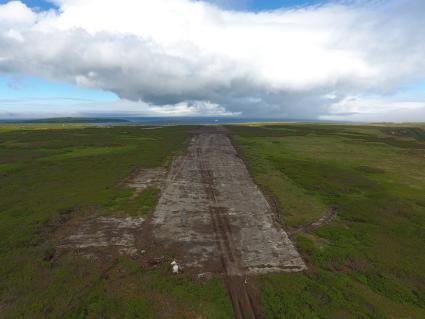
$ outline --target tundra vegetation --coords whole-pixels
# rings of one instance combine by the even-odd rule
[[[424,126],[409,127],[374,125],[367,126],[310,124],[278,124],[272,125],[230,126],[234,141],[245,160],[253,177],[267,195],[275,199],[283,222],[287,228],[295,228],[316,219],[330,207],[337,207],[337,218],[330,223],[309,233],[296,235],[294,239],[309,268],[308,272],[271,274],[260,276],[257,281],[264,318],[425,318],[425,133]]]
[[[85,127],[81,125],[3,125],[0,129],[0,318],[180,318],[198,315],[207,318],[220,318],[229,317],[232,310],[222,279],[217,278],[201,283],[182,276],[177,278],[170,273],[169,263],[160,264],[155,267],[142,268],[137,261],[125,256],[118,256],[112,260],[98,261],[71,255],[56,259],[51,259],[54,247],[50,240],[52,230],[59,227],[70,218],[91,214],[95,211],[107,215],[147,216],[152,212],[158,196],[158,189],[148,188],[130,201],[133,191],[121,186],[124,179],[140,168],[149,168],[166,165],[174,153],[181,150],[190,133],[186,126],[168,127],[152,130],[141,127]],[[166,256],[172,257],[172,252],[162,252]]]
[[[287,123],[228,126],[233,143],[243,157],[254,180],[276,205],[282,224],[290,230],[317,220],[331,207],[337,207],[337,217],[328,224],[309,232],[292,236],[309,269],[304,272],[260,275],[253,282],[260,298],[263,318],[425,318],[425,312],[425,144],[425,126],[345,125]],[[172,275],[169,262],[143,268],[138,261],[123,255],[109,260],[94,260],[72,255],[52,258],[55,248],[51,238],[53,232],[74,217],[85,217],[97,211],[105,215],[148,217],[154,209],[159,193],[157,188],[149,187],[137,194],[123,186],[123,181],[139,169],[166,166],[173,154],[182,150],[194,127],[180,126],[146,129],[142,126],[98,127],[73,124],[0,125],[0,317],[9,318],[232,318],[232,308],[222,279],[216,276],[200,282],[187,274]],[[163,255],[173,260],[173,251],[163,251]]]

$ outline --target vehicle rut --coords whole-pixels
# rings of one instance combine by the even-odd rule
[[[201,156],[199,159],[203,183],[209,198],[215,206],[210,207],[211,218],[217,242],[225,277],[225,283],[232,303],[235,319],[254,319],[259,318],[259,311],[252,300],[253,298],[246,289],[246,282],[242,280],[243,271],[234,256],[238,252],[233,245],[234,241],[232,237],[232,231],[226,213],[225,208],[219,206],[215,192],[213,175],[207,167]],[[197,152],[199,155],[199,148]]]

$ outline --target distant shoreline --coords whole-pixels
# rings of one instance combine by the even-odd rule
[[[183,125],[234,124],[257,124],[266,123],[270,124],[277,123],[306,123],[329,124],[374,125],[424,125],[424,123],[418,122],[403,122],[399,123],[385,122],[361,122],[339,121],[304,119],[267,118],[219,117],[124,117],[60,117],[50,118],[28,119],[0,119],[0,124],[87,124],[108,125],[157,125],[161,126],[172,125]]]
[[[46,118],[34,119],[12,120],[0,120],[0,124],[9,124],[7,123],[14,124],[80,124],[103,123],[107,122],[114,123],[128,123],[129,121],[125,119],[117,118],[96,118],[74,117],[62,117],[60,118]]]
[[[259,123],[276,123],[303,122],[326,123],[353,123],[355,122],[326,121],[307,119],[296,119],[274,118],[261,118],[223,117],[217,116],[219,117],[178,117],[124,117],[62,117],[48,118],[26,119],[0,119],[0,124],[102,124],[133,124],[156,125],[192,125],[211,124],[236,124]]]

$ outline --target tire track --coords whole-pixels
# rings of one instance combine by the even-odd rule
[[[219,206],[216,195],[216,191],[214,185],[214,178],[205,161],[200,155],[202,149],[198,149],[197,152],[203,184],[210,200],[213,204],[210,208],[210,213],[217,241],[225,277],[225,283],[232,303],[234,315],[236,319],[255,319],[260,318],[258,309],[256,309],[253,297],[249,293],[246,286],[246,281],[243,280],[244,271],[234,256],[238,253],[233,244],[232,231],[227,217],[227,213],[225,208]]]

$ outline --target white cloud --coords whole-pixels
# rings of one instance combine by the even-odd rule
[[[378,122],[382,121],[403,122],[418,122],[425,119],[425,101],[417,101],[401,100],[396,98],[386,97],[378,97],[374,96],[370,97],[348,96],[343,99],[330,105],[328,109],[328,114],[320,116],[319,118],[325,120],[340,120],[357,121]]]
[[[183,102],[171,105],[154,105],[139,101],[122,100],[107,102],[93,102],[81,99],[70,99],[58,97],[49,99],[37,98],[13,99],[0,99],[0,119],[11,118],[39,118],[50,117],[73,116],[80,116],[105,114],[113,116],[236,116],[241,114],[226,111],[222,106],[206,101],[193,101]],[[63,107],[64,103],[68,106],[64,111]]]
[[[20,2],[13,2],[0,6],[0,24],[0,72],[19,72],[72,82],[85,87],[111,90],[122,98],[162,106],[165,111],[172,105],[194,105],[190,101],[218,106],[224,112],[269,116],[316,117],[332,113],[350,96],[391,93],[407,82],[425,78],[425,34],[420,30],[425,30],[425,2],[419,0],[359,1],[349,4],[334,4],[258,13],[227,11],[205,2],[184,0],[119,0],[56,0],[60,10],[40,13],[33,12]],[[380,107],[378,102],[367,107],[371,111]],[[405,108],[406,104],[400,103],[398,107]],[[208,113],[208,108],[199,108]]]
[[[25,26],[29,26],[36,22],[37,15],[29,8],[19,1],[12,1],[0,6],[0,27],[3,29],[8,27],[13,28]]]

